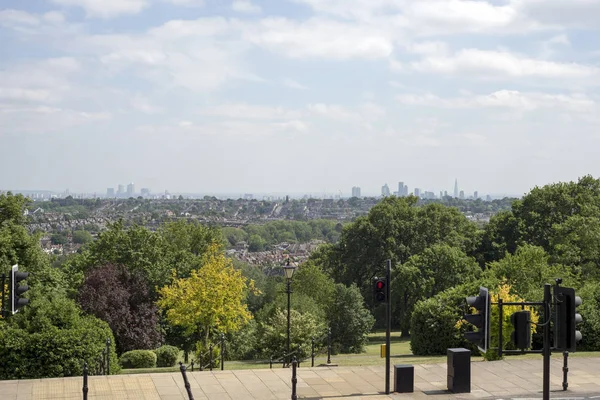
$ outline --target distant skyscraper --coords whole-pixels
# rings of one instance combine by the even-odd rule
[[[381,194],[384,197],[390,196],[390,191],[388,186],[387,183],[383,186],[382,185]]]
[[[106,198],[107,196],[107,198],[111,198],[115,197],[115,189],[113,188],[107,188]]]
[[[398,196],[400,197],[404,196],[404,182],[399,182],[398,185]]]
[[[478,191],[475,191],[474,194],[474,199],[477,200],[478,198]]]
[[[465,198],[464,191],[461,190],[459,193],[459,197],[460,199],[464,199]]]
[[[419,188],[415,188],[414,190],[414,194],[416,197],[420,197],[421,193],[420,194],[420,190]]]
[[[486,196],[486,201],[492,201],[492,197],[489,195]]]
[[[141,191],[141,195],[144,197],[149,197],[151,192],[152,191],[148,188],[142,188]]]
[[[135,191],[135,187],[134,183],[131,183],[127,185],[127,194],[130,198],[131,197],[134,195]]]
[[[359,198],[361,197],[361,189],[362,188],[354,186],[356,187],[352,187],[352,197],[356,197]]]
[[[404,185],[403,190],[403,196],[408,196],[408,186],[406,185]]]
[[[457,179],[455,179],[454,193],[454,197],[457,198],[459,197],[459,192]]]
[[[443,199],[444,198],[444,194],[441,190],[440,192],[439,196],[440,194],[440,199]]]
[[[120,184],[119,183],[117,193],[119,194],[123,194],[125,193],[125,189],[124,185]]]

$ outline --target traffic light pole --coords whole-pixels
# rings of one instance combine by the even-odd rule
[[[550,284],[544,284],[544,318],[545,322],[543,340],[543,400],[550,400],[550,358],[551,354],[550,333],[551,304],[552,298],[550,290],[551,286]]]
[[[385,391],[386,395],[390,393],[390,356],[391,334],[391,290],[390,286],[391,280],[391,261],[389,258],[386,262],[386,352]]]
[[[5,316],[5,294],[6,278],[6,274],[2,274],[2,287],[1,310],[1,317],[4,318]]]

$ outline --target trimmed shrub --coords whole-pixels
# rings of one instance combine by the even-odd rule
[[[156,367],[157,357],[156,353],[150,350],[133,350],[122,354],[119,361],[122,367],[131,369],[142,368],[152,368]]]
[[[175,365],[179,355],[180,351],[177,347],[168,345],[164,345],[159,348],[155,350],[156,356],[156,361],[157,367],[171,367]]]
[[[24,329],[0,322],[0,375],[0,379],[32,379],[52,377],[82,376],[84,360],[93,370],[106,345],[106,338],[111,340],[110,358],[111,362],[111,374],[118,373],[119,369],[112,332],[106,323],[94,317],[86,316],[76,320],[74,326],[63,329],[53,326],[48,326],[42,331],[31,333]]]
[[[474,282],[461,285],[443,292],[434,297],[417,303],[411,318],[411,349],[414,355],[422,356],[429,355],[445,355],[448,348],[465,347],[474,350],[474,346],[465,340],[463,335],[466,330],[466,324],[461,324],[462,317],[466,310],[466,297],[478,294],[479,282]]]

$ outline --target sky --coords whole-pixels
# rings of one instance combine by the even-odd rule
[[[523,194],[536,185],[575,180],[584,175],[600,176],[600,0],[14,0],[0,0],[0,189],[43,189],[93,192],[131,182],[156,192],[218,193],[327,192],[349,195],[353,186],[361,186],[363,194],[378,194],[386,182],[395,191],[399,181],[422,190],[452,192],[456,177],[464,192]]]

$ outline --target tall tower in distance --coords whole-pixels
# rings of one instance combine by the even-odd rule
[[[454,198],[458,198],[459,196],[459,192],[457,179],[455,179],[454,192]]]

